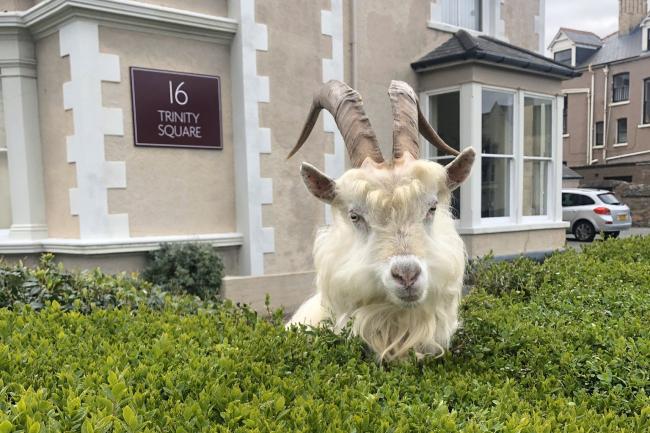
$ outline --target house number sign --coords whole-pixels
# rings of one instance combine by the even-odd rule
[[[130,67],[134,136],[135,146],[151,146],[222,149],[221,94],[220,77],[213,76]]]

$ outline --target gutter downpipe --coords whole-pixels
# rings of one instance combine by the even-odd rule
[[[603,113],[603,153],[602,151],[603,164],[606,164],[607,145],[608,119],[607,107],[608,95],[608,77],[609,69],[608,65],[605,65],[603,72],[605,76],[604,85],[604,90]]]
[[[591,165],[593,157],[593,149],[594,119],[595,85],[595,73],[592,68],[592,64],[589,64],[588,70],[591,74],[591,83],[589,99],[588,126],[588,144],[587,165]]]

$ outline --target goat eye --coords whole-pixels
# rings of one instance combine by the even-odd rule
[[[350,220],[354,223],[358,223],[361,219],[361,218],[357,213],[351,212],[349,215]]]
[[[434,204],[428,209],[427,216],[427,217],[431,217],[435,213],[437,206],[438,205]]]

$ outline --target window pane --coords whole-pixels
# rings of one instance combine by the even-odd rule
[[[604,126],[603,122],[597,122],[595,126],[595,145],[598,146],[602,146],[603,144],[603,131],[604,133],[603,126]]]
[[[487,157],[483,156],[482,161],[482,184],[481,207],[481,215],[483,218],[494,217],[504,217],[510,215],[510,158],[501,158]]]
[[[619,205],[621,204],[617,197],[612,193],[607,193],[603,194],[599,194],[598,196],[603,203],[608,204],[615,205]]]
[[[617,124],[617,143],[627,143],[627,119],[625,118],[621,118],[623,119],[618,119]]]
[[[535,156],[550,157],[552,145],[552,103],[550,100],[531,97],[526,97],[524,105],[524,156]]]
[[[563,119],[563,123],[562,125],[563,129],[563,133],[564,135],[568,134],[568,104],[569,100],[568,95],[565,95],[564,98]]]
[[[483,90],[482,95],[482,152],[489,154],[512,154],[513,132],[514,95],[509,93],[487,90]]]
[[[482,16],[481,6],[482,0],[438,0],[441,7],[441,18],[443,22],[456,26],[480,31],[482,29],[481,24],[481,14]]]
[[[547,215],[548,189],[548,173],[549,161],[524,161],[523,198],[523,216],[543,215]]]
[[[570,66],[572,62],[572,49],[568,49],[566,50],[559,51],[554,54],[554,60],[559,63],[565,64]]]
[[[618,74],[613,77],[613,94],[612,96],[613,102],[627,101],[629,98],[629,73],[621,73],[623,74]]]
[[[7,159],[7,153],[0,149],[0,229],[7,229],[11,224],[11,213],[9,189],[9,181]]]
[[[650,78],[643,81],[643,124],[650,124]],[[650,35],[650,31],[648,31],[649,36]]]
[[[431,124],[445,142],[451,147],[460,151],[460,92],[454,92],[431,96],[429,100],[430,101],[429,110],[429,119]],[[439,153],[436,147],[428,142],[430,157],[446,156],[446,153]]]

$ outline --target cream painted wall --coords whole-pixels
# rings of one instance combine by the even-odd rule
[[[535,30],[535,18],[540,12],[540,0],[508,0],[502,2],[501,9],[501,15],[505,23],[506,36],[509,42],[513,44],[535,52],[539,52],[540,42],[540,35]]]
[[[357,68],[358,82],[357,87],[364,99],[367,113],[378,137],[385,156],[389,156],[392,149],[392,114],[387,92],[391,80],[404,80],[417,89],[417,77],[410,67],[410,63],[416,60],[441,44],[449,38],[450,34],[427,28],[427,23],[430,17],[430,1],[411,1],[397,7],[394,1],[386,0],[375,1],[357,1],[357,51],[358,55]],[[344,13],[349,24],[349,3],[344,2]]]
[[[565,229],[547,229],[545,230],[539,230],[468,235],[461,235],[464,241],[467,249],[468,257],[473,258],[483,256],[491,252],[496,256],[543,252],[564,248],[566,240]]]
[[[227,0],[136,0],[143,3],[147,3],[155,5],[179,9],[194,12],[218,16],[228,16],[228,7]]]
[[[316,229],[324,223],[323,204],[308,193],[302,182],[299,172],[300,162],[306,161],[324,170],[324,152],[333,153],[333,136],[323,133],[322,114],[309,139],[299,153],[287,162],[286,157],[297,139],[311,104],[311,96],[322,84],[321,58],[331,56],[329,38],[321,35],[321,9],[329,9],[329,0],[303,0],[294,2],[291,8],[286,8],[284,0],[265,0],[257,3],[256,16],[257,22],[268,25],[268,51],[257,53],[257,74],[270,76],[270,103],[259,103],[260,126],[270,128],[272,153],[261,156],[261,176],[273,178],[273,204],[263,206],[263,225],[275,228],[275,253],[265,255],[265,273],[293,272],[313,269],[311,250]]]
[[[50,237],[61,238],[79,238],[79,226],[78,217],[70,215],[69,189],[76,186],[75,165],[67,162],[66,136],[73,133],[72,111],[64,111],[63,98],[63,83],[70,80],[69,59],[60,57],[58,32],[39,40],[36,44],[37,64],[37,81],[39,101],[39,115],[41,127],[47,223]]]
[[[0,11],[19,11],[26,10],[32,7],[36,2],[33,0],[0,0]]]
[[[131,236],[199,234],[235,232],[234,172],[230,88],[230,55],[228,46],[158,35],[113,29],[100,26],[100,51],[120,56],[121,83],[103,83],[103,105],[109,107],[122,107],[124,114],[124,137],[106,137],[106,160],[126,161],[127,189],[109,190],[109,213],[128,213]],[[222,100],[223,150],[134,147],[129,70],[130,66],[221,76]]]

